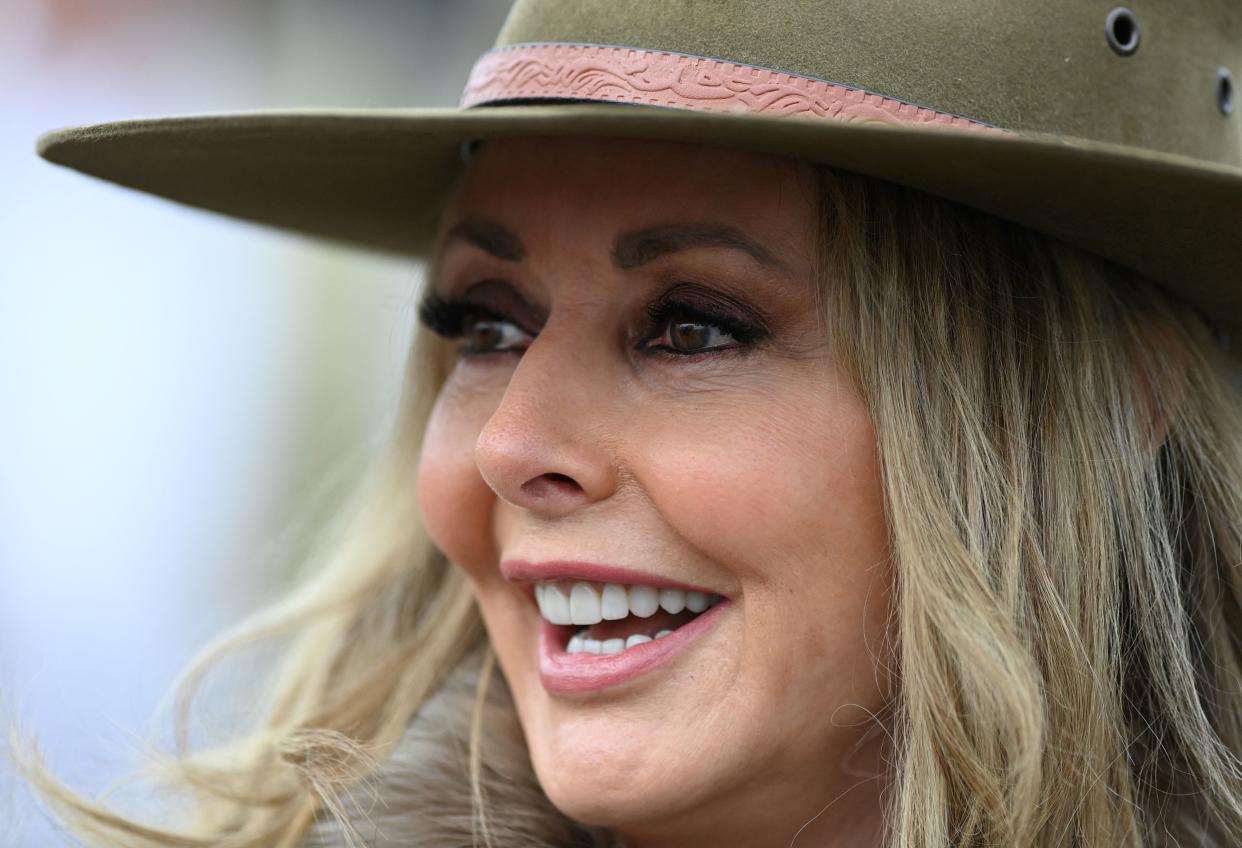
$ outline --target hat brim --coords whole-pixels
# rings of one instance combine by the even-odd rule
[[[726,145],[806,159],[914,187],[1064,239],[1169,285],[1229,326],[1242,328],[1242,232],[1242,169],[1102,142],[1032,134],[997,133],[745,114],[722,114],[659,107],[567,102],[454,109],[362,110],[289,110],[132,120],[56,130],[39,137],[37,149],[42,157],[90,175],[196,207],[372,249],[420,257],[428,250],[440,205],[461,166],[461,144],[468,140],[523,136],[614,136]]]

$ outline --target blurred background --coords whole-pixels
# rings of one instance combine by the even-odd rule
[[[17,716],[61,776],[86,793],[96,793],[140,764],[136,745],[177,673],[205,641],[279,593],[292,575],[271,563],[291,520],[306,513],[329,474],[347,482],[361,471],[390,426],[414,313],[417,265],[327,245],[174,205],[45,164],[33,154],[36,135],[53,128],[130,117],[304,106],[379,107],[455,104],[474,58],[492,45],[509,0],[0,0],[0,580],[0,717]],[[0,762],[0,847],[73,845],[49,823],[9,768]]]

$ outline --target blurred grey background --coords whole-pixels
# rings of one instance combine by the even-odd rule
[[[53,767],[77,788],[93,794],[140,764],[134,748],[175,676],[204,641],[278,594],[291,575],[269,564],[289,521],[306,510],[327,473],[349,476],[362,468],[389,426],[414,313],[415,264],[334,247],[181,207],[53,167],[34,156],[34,139],[47,129],[121,118],[301,106],[381,107],[455,104],[472,62],[493,43],[509,0],[215,0],[0,0],[0,560],[0,717],[16,716],[38,738]],[[72,844],[45,821],[18,780],[0,762],[0,847]]]

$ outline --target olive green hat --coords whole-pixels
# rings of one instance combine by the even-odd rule
[[[459,109],[287,110],[123,121],[51,131],[38,139],[38,152],[52,162],[193,206],[366,247],[418,256],[427,250],[440,202],[462,164],[462,143],[477,139],[539,135],[600,135],[722,144],[804,158],[918,188],[1062,238],[1165,283],[1229,325],[1242,328],[1242,137],[1233,74],[1242,72],[1242,2],[1232,0],[1050,0],[518,0],[493,49],[475,64]]]

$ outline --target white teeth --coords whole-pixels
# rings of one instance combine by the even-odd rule
[[[630,614],[630,609],[627,591],[622,585],[608,583],[604,585],[601,600],[601,610],[602,618],[606,620],[618,620],[626,618]]]
[[[654,614],[659,608],[659,591],[653,587],[634,585],[629,587],[628,593],[629,597],[629,609],[635,615],[641,618],[647,618]]]
[[[579,625],[590,625],[602,621],[600,597],[591,585],[582,582],[573,584],[569,601],[570,619],[572,624]]]
[[[672,615],[681,612],[686,606],[686,592],[676,589],[661,589],[659,595],[659,606]]]
[[[619,638],[600,640],[590,638],[586,635],[587,631],[585,628],[570,638],[566,648],[566,653],[614,654],[647,642],[653,641],[653,637],[642,634],[634,634],[625,639]],[[670,630],[660,631],[664,635],[673,632]]]
[[[602,641],[600,654],[610,654],[619,653],[625,649],[626,645],[626,640],[619,638],[615,638]]]
[[[552,584],[536,586],[536,597],[542,616],[552,624],[563,625],[571,624],[570,601],[556,585]]]
[[[657,639],[663,638],[673,633],[672,629],[661,630],[653,637],[642,634],[632,634],[627,639],[617,638],[602,640],[587,637],[585,628],[571,638],[566,646],[566,653],[614,654]]]
[[[570,585],[563,583],[545,583],[534,586],[535,597],[542,617],[556,625],[592,625],[604,620],[621,620],[631,615],[647,619],[661,609],[675,615],[685,609],[698,615],[723,600],[719,595],[704,592],[636,585],[626,586],[612,583],[598,584],[579,581]]]

